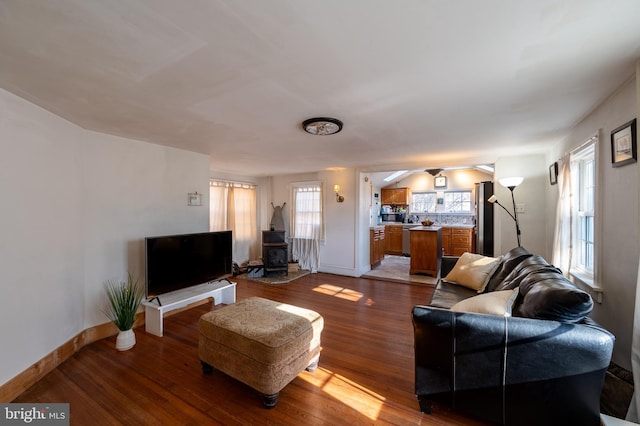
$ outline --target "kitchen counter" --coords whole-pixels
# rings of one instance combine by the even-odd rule
[[[409,227],[409,231],[437,231],[442,229],[442,226],[433,226],[435,225],[430,226],[426,226],[418,225],[419,226],[414,226],[410,228]]]
[[[436,278],[438,277],[442,255],[442,227],[438,226],[414,226],[408,229],[410,236],[410,274],[415,274],[420,273],[430,275]]]
[[[388,225],[393,226],[414,227],[423,226],[419,223],[413,223],[391,222],[383,222],[376,226],[384,226]],[[433,225],[438,227],[447,228],[459,228],[468,229],[476,227],[472,224],[448,224],[439,224]]]

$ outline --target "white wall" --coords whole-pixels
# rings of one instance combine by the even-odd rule
[[[598,281],[604,292],[602,304],[596,304],[591,317],[617,336],[612,360],[627,369],[631,369],[630,358],[634,306],[639,253],[639,229],[638,184],[639,180],[637,163],[616,168],[611,166],[611,153],[610,134],[612,130],[639,115],[636,91],[636,81],[634,77],[621,87],[574,128],[570,135],[558,145],[552,154],[549,163],[558,159],[565,153],[577,147],[598,131],[600,136],[597,153],[598,168],[596,174],[599,202],[599,224],[597,249]],[[553,186],[551,197],[553,204],[548,213],[551,219],[555,214],[555,200],[557,196],[557,187]],[[548,231],[550,240],[553,234],[553,226],[549,226]]]
[[[105,300],[102,283],[109,278],[123,279],[129,270],[143,280],[144,236],[208,230],[208,156],[141,142],[103,135],[84,130],[4,90],[0,91],[0,191],[4,202],[0,211],[0,275],[2,294],[0,301],[0,333],[3,349],[0,353],[0,385],[12,378],[84,329],[107,321],[100,310]],[[187,207],[187,192],[200,191],[204,197],[203,207]]]

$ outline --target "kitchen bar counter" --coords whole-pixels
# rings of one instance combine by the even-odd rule
[[[414,227],[418,227],[423,226],[419,223],[413,223],[391,222],[381,222],[378,226],[387,226],[385,225],[393,226]],[[472,224],[437,224],[433,226],[436,226],[450,228],[462,228],[467,229],[476,227]]]
[[[426,226],[418,225],[410,228],[410,248],[411,252],[410,263],[410,274],[415,274],[422,273],[438,278],[442,256],[442,227],[438,226]]]

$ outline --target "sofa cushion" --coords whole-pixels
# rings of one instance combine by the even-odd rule
[[[451,307],[451,311],[462,312],[470,312],[503,316],[511,316],[513,306],[518,295],[518,288],[511,290],[496,291],[478,295],[467,299],[457,303]]]
[[[486,291],[490,292],[498,289],[507,276],[524,260],[533,255],[522,247],[516,247],[505,254],[501,263],[492,276],[487,284]]]
[[[502,256],[495,258],[466,252],[461,255],[454,267],[444,279],[445,281],[475,290],[479,293],[484,290],[489,280],[502,261]]]
[[[545,259],[538,255],[533,255],[522,258],[520,261],[502,281],[495,286],[494,290],[504,290],[518,288],[522,282],[531,272],[538,271],[545,271],[555,273],[562,275],[561,271],[554,266],[548,264]]]
[[[572,323],[579,322],[589,315],[593,307],[593,301],[589,294],[577,288],[563,276],[559,273],[541,270],[530,272],[522,281],[519,287],[520,293],[523,297],[522,302],[514,309],[514,315],[524,317],[543,319]]]
[[[477,295],[477,291],[455,284],[449,283],[440,279],[429,303],[429,306],[439,308],[450,309],[452,306],[461,301]]]

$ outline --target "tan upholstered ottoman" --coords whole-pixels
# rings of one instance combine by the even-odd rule
[[[320,338],[324,323],[322,317],[317,312],[257,297],[252,297],[205,314],[199,319],[199,353],[204,373],[209,373],[215,368],[259,391],[264,395],[263,403],[270,409],[276,405],[279,391],[304,370],[314,371],[317,367],[320,351]]]

